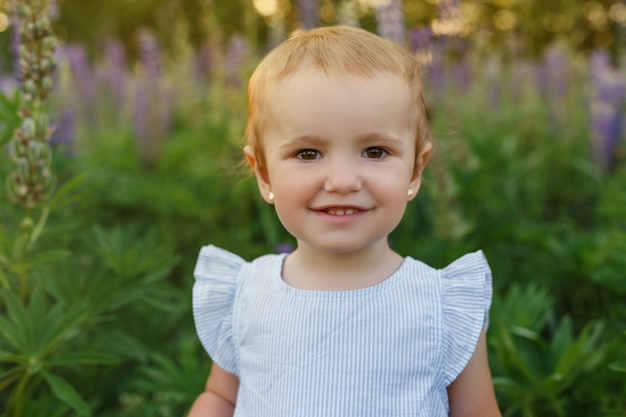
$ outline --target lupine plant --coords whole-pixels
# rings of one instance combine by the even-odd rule
[[[16,2],[15,18],[19,23],[18,71],[20,78],[20,88],[15,122],[19,125],[14,130],[8,145],[9,154],[14,165],[6,180],[9,199],[24,209],[24,216],[20,224],[22,230],[13,247],[9,249],[9,241],[5,240],[5,250],[12,255],[0,259],[0,268],[11,269],[19,278],[19,293],[22,300],[28,293],[27,275],[30,268],[28,257],[41,233],[48,216],[49,210],[46,204],[50,196],[54,182],[51,167],[52,153],[49,142],[53,129],[50,125],[49,114],[49,102],[53,87],[53,76],[55,68],[54,54],[56,46],[56,38],[52,35],[50,22],[45,11],[45,2]],[[32,218],[36,208],[40,208],[40,217],[36,224]],[[10,289],[15,284],[4,278],[5,289]],[[5,274],[0,270],[0,277]]]
[[[51,25],[46,13],[41,13],[45,8],[45,2],[17,2],[17,18],[20,23],[20,36],[19,59],[21,79],[21,103],[18,115],[21,120],[21,125],[15,132],[9,146],[12,159],[15,164],[15,170],[8,180],[8,187],[11,200],[30,210],[34,208],[37,203],[48,200],[53,184],[52,174],[50,170],[51,156],[49,141],[52,133],[48,113],[48,103],[53,87],[53,75],[55,68],[54,54],[56,46],[56,39],[51,31]]]

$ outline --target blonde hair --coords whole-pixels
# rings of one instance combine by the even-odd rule
[[[305,65],[312,66],[320,69],[327,73],[353,74],[372,78],[381,72],[388,72],[403,78],[406,82],[411,94],[411,101],[415,107],[416,139],[416,155],[425,144],[432,141],[427,119],[421,79],[421,67],[415,57],[399,45],[362,29],[342,26],[334,26],[315,29],[298,33],[275,48],[263,59],[251,76],[248,87],[248,118],[245,133],[245,143],[254,149],[255,157],[260,167],[265,165],[263,153],[262,133],[267,122],[267,115],[263,111],[267,94],[276,84]]]

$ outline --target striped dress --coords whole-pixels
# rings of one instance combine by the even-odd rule
[[[482,329],[486,327],[492,292],[490,270],[481,251],[465,255],[443,269],[435,269],[408,256],[391,277],[373,287],[344,291],[310,291],[291,287],[280,278],[285,254],[263,256],[250,262],[215,246],[205,246],[201,250],[194,273],[193,312],[199,338],[212,360],[222,368],[239,377],[240,384],[235,411],[235,417],[442,417],[448,415],[447,387],[463,369],[472,355]]]

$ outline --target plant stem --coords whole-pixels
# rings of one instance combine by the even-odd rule
[[[38,239],[47,221],[49,214],[50,210],[47,205],[43,207],[42,213],[37,223],[33,229],[27,246],[27,250],[29,253]]]
[[[0,266],[0,284],[4,290],[10,290],[11,288],[10,284],[4,273],[2,268]]]
[[[24,393],[28,382],[30,378],[29,374],[25,369],[24,372],[17,387],[12,396],[8,406],[7,405],[7,410],[13,410],[13,414],[9,413],[8,415],[12,415],[14,417],[22,417],[23,413],[24,399]]]

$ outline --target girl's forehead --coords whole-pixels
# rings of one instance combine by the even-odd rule
[[[399,132],[414,131],[416,123],[411,110],[410,95],[403,80],[398,77],[385,74],[375,77],[364,77],[360,75],[330,75],[320,70],[304,70],[293,74],[283,80],[268,94],[265,108],[266,132],[280,133],[281,137],[292,137],[311,135],[330,137],[357,136],[374,132]]]
[[[396,74],[381,71],[367,75],[341,71],[328,71],[312,66],[305,66],[287,75],[278,81],[262,95],[266,106],[273,107],[280,106],[284,110],[290,110],[281,104],[288,101],[300,103],[312,100],[319,104],[327,100],[329,103],[349,101],[350,97],[363,101],[380,100],[386,99],[400,102],[407,105],[412,105],[412,90],[406,80]]]
[[[269,85],[263,96],[266,104],[277,104],[276,101],[298,98],[302,99],[318,97],[336,97],[343,94],[352,95],[360,95],[364,98],[370,98],[365,94],[360,93],[364,91],[369,92],[375,97],[388,94],[392,90],[396,100],[409,102],[412,95],[409,83],[399,75],[389,72],[380,71],[365,75],[357,73],[342,71],[331,71],[308,65],[300,68],[275,81],[274,85]]]

